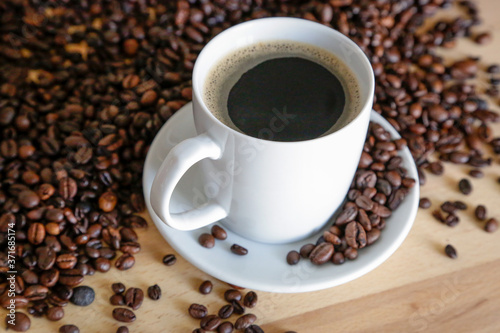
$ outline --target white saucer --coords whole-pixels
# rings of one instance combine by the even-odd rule
[[[157,134],[151,146],[145,162],[143,178],[143,185],[146,204],[151,217],[161,234],[178,253],[195,266],[216,278],[231,284],[257,290],[288,293],[321,290],[351,281],[371,271],[390,257],[403,242],[411,228],[417,212],[419,197],[418,181],[402,204],[387,221],[387,225],[378,241],[372,245],[361,250],[357,259],[340,265],[326,264],[322,266],[315,266],[307,260],[301,260],[296,266],[291,266],[286,263],[286,256],[289,251],[298,249],[306,243],[315,243],[323,231],[302,241],[286,244],[273,245],[258,243],[244,238],[226,229],[229,235],[225,241],[216,241],[215,248],[209,249],[200,246],[197,240],[200,234],[211,231],[209,226],[193,231],[177,231],[163,223],[153,211],[150,204],[150,191],[153,179],[162,161],[172,147],[183,140],[196,135],[192,112],[192,106],[190,102],[172,116]],[[196,193],[203,193],[199,170],[195,164],[180,181],[174,193],[171,204],[172,213],[190,209],[192,201],[189,195]],[[417,171],[409,150],[405,148],[400,154],[403,158],[403,164],[408,170],[408,176],[418,180]],[[382,117],[373,111],[371,115],[371,121],[378,123],[388,130],[395,139],[400,137],[396,130]],[[249,253],[245,256],[237,256],[230,251],[230,247],[234,242],[248,249]]]

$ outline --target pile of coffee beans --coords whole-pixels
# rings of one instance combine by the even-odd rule
[[[414,1],[364,0],[288,0],[202,0],[159,1],[155,0],[63,1],[56,2],[8,0],[0,2],[0,224],[0,272],[17,270],[15,303],[18,309],[26,308],[34,316],[45,316],[51,306],[57,307],[71,298],[71,290],[83,282],[86,275],[108,271],[114,263],[117,269],[130,269],[140,248],[134,228],[147,227],[146,221],[136,214],[144,210],[141,180],[144,159],[154,135],[168,118],[191,99],[191,74],[196,57],[206,42],[223,30],[242,21],[271,16],[301,17],[331,26],[354,40],[370,58],[376,77],[374,109],[381,114],[401,133],[418,166],[420,184],[426,183],[425,172],[443,174],[445,162],[467,165],[477,170],[493,163],[488,153],[500,154],[500,138],[494,136],[490,125],[499,120],[498,114],[490,110],[483,93],[497,100],[500,68],[497,64],[482,65],[479,58],[470,57],[448,64],[436,53],[437,47],[452,48],[458,38],[468,37],[478,43],[488,43],[490,35],[473,30],[481,21],[474,1],[456,1],[462,14],[437,21],[427,30],[419,29],[426,18],[451,5],[451,0]],[[328,258],[337,237],[344,237],[347,248],[332,255],[334,261],[355,257],[359,248],[370,242],[382,226],[386,209],[381,208],[380,220],[369,237],[361,222],[345,221],[343,234],[334,228],[327,236],[334,242],[322,241],[313,257],[318,264]],[[353,189],[362,192],[346,208],[365,212],[389,205],[390,194],[385,204],[379,204],[381,189],[369,200],[371,193],[362,187]],[[8,268],[8,237],[15,230],[15,268]],[[0,305],[8,306],[6,275],[0,275]],[[484,71],[489,79],[484,90],[469,81]],[[366,168],[367,176],[381,172],[378,161]],[[499,222],[493,217],[486,224],[488,232],[496,230]],[[464,193],[474,188],[469,180],[456,188]],[[404,197],[405,184],[392,201],[394,205]],[[29,318],[19,312],[18,317],[25,328],[29,327]],[[289,261],[298,260],[295,252]],[[303,252],[314,251],[309,245]],[[122,318],[133,318],[122,312]]]
[[[294,251],[289,252],[286,259],[289,265],[296,265],[301,257],[309,259],[313,264],[320,265],[330,262],[334,264],[342,264],[347,260],[353,260],[357,258],[359,249],[369,246],[378,240],[387,220],[400,205],[416,182],[413,178],[407,177],[407,171],[402,164],[403,160],[397,152],[406,146],[406,139],[391,140],[391,134],[378,123],[370,123],[367,137],[364,146],[360,161],[345,202],[333,225],[317,240],[316,244],[307,244],[301,247],[300,252]]]

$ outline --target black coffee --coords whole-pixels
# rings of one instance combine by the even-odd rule
[[[230,91],[227,104],[228,114],[234,125],[247,135],[267,139],[273,134],[271,139],[275,141],[298,141],[312,139],[320,136],[329,130],[338,120],[344,110],[346,98],[342,84],[336,76],[324,67],[307,59],[295,57],[269,59],[261,63],[244,73]]]
[[[340,129],[359,113],[359,86],[350,69],[336,56],[322,49],[306,44],[284,41],[272,41],[274,42],[254,44],[237,50],[219,61],[207,76],[204,88],[204,100],[211,112],[222,122],[228,126],[247,135],[267,140],[280,141],[299,141],[313,139]]]

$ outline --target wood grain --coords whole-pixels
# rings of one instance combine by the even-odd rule
[[[500,184],[495,181],[500,175],[499,160],[496,156],[494,167],[488,168],[483,179],[473,179],[474,192],[466,198],[457,191],[457,182],[471,168],[446,164],[446,173],[443,177],[428,176],[428,182],[421,190],[423,196],[430,198],[435,209],[445,200],[463,200],[469,204],[468,210],[460,214],[461,222],[456,228],[450,228],[436,222],[430,215],[432,209],[419,211],[415,224],[407,239],[396,253],[378,268],[363,277],[344,285],[322,291],[299,294],[279,294],[259,292],[259,302],[252,312],[258,316],[258,322],[267,332],[276,333],[292,330],[302,333],[343,332],[500,332],[500,231],[490,235],[482,230],[482,224],[473,219],[474,206],[481,203],[488,208],[489,216],[500,218]],[[164,292],[160,301],[145,300],[143,306],[136,311],[137,321],[129,325],[131,332],[190,332],[199,324],[187,315],[187,309],[192,302],[205,303],[213,314],[223,305],[222,293],[228,286],[216,280],[213,294],[202,296],[197,291],[199,283],[211,278],[179,257],[175,266],[165,267],[160,260],[164,255],[173,251],[151,223],[149,230],[138,232],[143,249],[137,256],[136,265],[130,271],[122,272],[116,270],[86,278],[85,283],[96,289],[96,301],[90,307],[80,308],[70,304],[65,309],[66,316],[58,323],[33,318],[31,332],[55,332],[64,324],[75,324],[84,332],[115,332],[119,324],[111,316],[112,308],[108,299],[112,295],[111,284],[119,281],[146,290],[149,285],[159,284]],[[452,58],[478,54],[485,63],[500,62],[500,0],[479,0],[479,4],[484,23],[477,31],[488,30],[494,34],[494,41],[486,46],[478,46],[467,40],[460,40],[457,48],[447,55]],[[452,260],[444,255],[443,248],[448,243],[454,244],[459,254],[458,259]],[[493,128],[496,136],[500,135],[500,123]]]

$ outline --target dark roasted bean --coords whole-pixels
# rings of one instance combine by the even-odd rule
[[[211,233],[213,236],[214,237],[219,240],[225,240],[227,237],[227,232],[221,227],[217,225],[214,225],[211,229]]]
[[[203,318],[207,315],[208,311],[206,307],[203,305],[194,303],[192,304],[191,304],[188,310],[189,313],[191,317],[195,319],[199,319]]]
[[[426,209],[430,208],[431,204],[431,201],[427,198],[421,198],[419,202],[419,207],[425,209]]]
[[[244,330],[255,322],[257,318],[254,314],[245,314],[236,320],[234,327],[235,329],[240,330]]]
[[[129,323],[135,321],[136,319],[134,312],[126,308],[115,308],[112,313],[114,319],[118,321],[123,322]]]
[[[457,254],[456,250],[452,245],[448,244],[445,248],[445,252],[447,256],[453,259],[457,258]]]
[[[233,324],[230,322],[229,322],[225,321],[227,322],[222,322],[217,328],[217,332],[220,333],[232,333],[233,331]]]
[[[201,328],[209,331],[213,331],[217,329],[221,322],[221,320],[218,316],[214,315],[209,315],[201,319],[200,324]]]
[[[10,329],[17,332],[23,332],[28,331],[31,325],[31,321],[27,315],[21,312],[15,312],[13,314],[15,318],[13,325],[10,321],[12,319],[8,316],[7,315],[5,320],[7,329]]]
[[[163,263],[167,266],[171,266],[175,264],[176,263],[176,259],[175,255],[172,254],[168,254],[163,257]]]
[[[198,240],[201,246],[205,247],[206,248],[213,248],[215,244],[215,239],[213,235],[206,233],[202,233],[204,234],[201,234]]]
[[[470,194],[472,191],[472,185],[468,179],[461,179],[458,185],[460,192],[466,195]]]
[[[483,205],[478,205],[475,210],[475,216],[478,220],[482,221],[486,219],[487,217],[487,211],[485,206]]]
[[[161,288],[156,284],[154,285],[149,287],[148,290],[148,295],[150,299],[155,300],[159,300],[161,297]]]
[[[203,281],[199,287],[199,292],[204,295],[211,293],[212,289],[213,289],[213,285],[211,281],[207,280],[205,281]]]
[[[251,308],[255,307],[257,302],[258,298],[257,294],[253,291],[249,291],[245,296],[243,302],[245,307]]]
[[[234,307],[230,304],[226,304],[228,305],[224,305],[219,311],[218,314],[220,318],[225,319],[229,318],[233,313],[234,309]]]
[[[230,302],[234,300],[238,300],[238,301],[242,299],[242,295],[241,295],[240,291],[239,291],[235,289],[228,289],[230,290],[226,290],[224,294],[224,299],[228,302]]]
[[[495,232],[498,228],[499,223],[498,222],[495,218],[490,218],[486,223],[484,228],[487,232],[491,233]]]
[[[64,312],[63,308],[59,306],[55,306],[48,309],[46,315],[48,320],[55,321],[61,320],[64,316]]]
[[[60,327],[58,332],[61,333],[80,333],[80,331],[78,327],[74,325],[68,324],[70,325],[64,325]]]
[[[124,297],[125,305],[130,306],[133,310],[137,310],[142,304],[144,298],[144,294],[142,290],[139,288],[130,288],[125,292]]]
[[[320,265],[325,263],[329,261],[333,255],[334,251],[334,247],[333,244],[325,242],[320,244],[314,248],[314,250],[310,253],[309,258],[313,264]]]
[[[237,244],[233,244],[230,249],[231,249],[231,252],[237,255],[243,256],[244,255],[248,254],[248,250],[245,248]]]
[[[299,262],[300,258],[300,254],[296,251],[290,251],[287,255],[286,259],[288,264],[291,265],[295,265]]]

